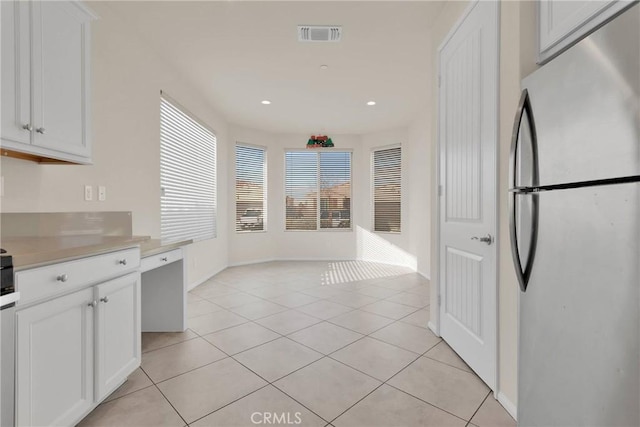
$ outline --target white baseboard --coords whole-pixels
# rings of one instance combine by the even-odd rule
[[[246,266],[244,265],[258,264],[262,263],[278,261],[278,259],[274,258],[265,258],[267,259],[262,259],[247,261],[238,262],[230,263],[228,267]]]
[[[437,327],[430,321],[429,320],[428,325],[427,323],[429,329],[438,337],[440,337],[439,331]]]
[[[188,285],[187,291],[191,291],[191,290],[205,282],[222,271],[228,267],[224,267],[224,268],[218,270],[200,279],[193,282]]]
[[[505,409],[511,416],[515,420],[517,421],[517,406],[512,403],[501,391],[500,393],[499,391],[497,400]]]
[[[330,258],[308,257],[301,257],[299,258],[277,258],[273,260],[276,261],[316,261],[329,262],[352,261],[357,261],[352,258]]]
[[[427,280],[431,281],[431,277],[428,275],[420,271],[416,270],[416,273],[420,274],[421,276]]]
[[[430,275],[427,274],[419,270],[416,270],[416,272],[422,276],[424,278],[430,281],[431,281],[431,279]]]
[[[379,261],[361,259],[345,258],[328,258],[308,257],[292,258],[285,257],[281,258],[269,258],[254,260],[237,262],[231,263],[227,266],[201,279],[189,284],[188,289],[189,291],[210,279],[217,274],[229,267],[236,267],[269,262],[286,261],[315,261],[330,262],[353,261],[378,262],[378,263],[385,264]],[[419,274],[429,281],[431,278],[420,272],[416,271]],[[408,267],[407,265],[395,264],[387,264],[390,265]]]

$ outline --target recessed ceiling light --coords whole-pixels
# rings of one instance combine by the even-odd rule
[[[367,104],[368,106],[372,106],[376,105],[376,102],[374,101],[368,101]]]
[[[271,101],[267,100],[264,100],[260,102],[264,105],[268,105],[271,104]]]
[[[323,70],[324,70],[328,69],[328,65],[322,64],[324,65],[320,65],[320,69]]]

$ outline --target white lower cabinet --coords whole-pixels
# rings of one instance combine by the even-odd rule
[[[99,281],[94,285],[38,303],[22,308],[18,306],[16,314],[16,426],[73,426],[122,383],[141,363],[141,327],[139,253],[138,257],[135,265],[128,264],[134,271],[113,279]],[[23,277],[55,276],[60,270],[73,272],[78,261],[23,272]],[[93,262],[131,257],[129,252],[124,251],[86,259],[79,262]],[[120,265],[114,262],[110,274]],[[30,282],[22,278],[26,289]],[[71,281],[70,275],[65,274],[65,281]]]
[[[94,309],[91,305],[94,299],[94,289],[88,288],[17,312],[16,402],[16,426],[59,426],[72,425],[94,404]]]
[[[137,272],[96,286],[97,315],[96,322],[96,400],[99,401],[106,397],[117,387],[140,365],[141,351],[140,283],[140,277]]]

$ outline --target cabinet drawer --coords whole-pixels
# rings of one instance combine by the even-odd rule
[[[141,266],[141,272],[145,272],[159,267],[174,262],[183,258],[182,249],[175,249],[170,251],[146,257],[142,259]]]
[[[31,302],[61,294],[86,286],[93,284],[137,270],[140,265],[140,253],[138,248],[134,248],[75,260],[23,271],[16,273],[15,282],[17,290],[21,292],[20,306]]]

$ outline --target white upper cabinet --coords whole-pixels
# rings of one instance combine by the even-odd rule
[[[633,0],[538,0],[538,44],[539,52],[538,63],[545,63],[579,40],[618,13],[633,4]]]
[[[90,22],[94,17],[81,3],[69,1],[29,1],[2,1],[2,149],[28,155],[41,160],[58,160],[76,163],[91,163],[89,87],[90,41]]]
[[[31,97],[30,86],[30,39],[29,4],[25,2],[11,1],[0,1],[1,13],[1,118],[2,143],[30,144],[31,134],[28,129],[31,121],[30,102]]]

